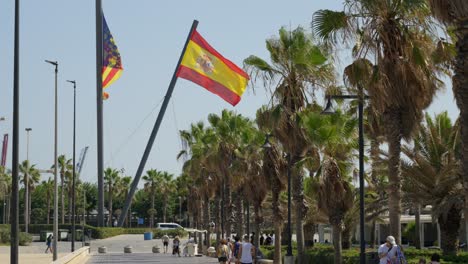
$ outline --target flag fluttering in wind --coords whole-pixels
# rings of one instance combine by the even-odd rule
[[[213,93],[216,94],[229,103],[234,106],[239,102],[246,88],[249,78],[248,74],[229,60],[225,58],[211,46],[207,42],[195,29],[191,36],[181,63],[177,71],[177,76],[191,81],[203,87]]]
[[[102,85],[103,89],[107,87],[120,77],[123,70],[120,54],[116,45],[113,37],[110,31],[104,16],[102,16],[103,20],[103,53],[102,76]],[[103,97],[104,99],[108,99],[109,95],[104,92]]]

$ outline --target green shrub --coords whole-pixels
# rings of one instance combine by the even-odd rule
[[[19,245],[22,246],[29,246],[31,244],[32,240],[32,235],[29,234],[24,232],[20,232],[19,235]]]
[[[5,228],[1,227],[0,230],[0,243],[4,243],[9,244],[10,242],[10,228]]]

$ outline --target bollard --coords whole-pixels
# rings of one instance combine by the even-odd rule
[[[124,253],[132,253],[132,246],[127,245],[127,246],[124,247]]]
[[[98,253],[103,253],[101,254],[107,253],[107,248],[104,246],[102,246],[98,248]]]
[[[160,253],[160,248],[157,246],[153,246],[152,248],[152,252],[155,253]]]

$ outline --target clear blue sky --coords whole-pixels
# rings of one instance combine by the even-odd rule
[[[141,0],[137,1],[103,0],[103,7],[108,24],[121,53],[124,70],[121,78],[108,88],[111,98],[104,102],[104,131],[105,165],[125,169],[127,175],[134,175],[158,112],[160,103],[165,93],[193,19],[199,20],[198,31],[222,54],[242,67],[242,60],[252,54],[268,59],[264,40],[275,35],[281,26],[294,28],[300,25],[309,30],[312,13],[321,8],[341,10],[343,0],[316,1],[310,0],[281,0],[195,1],[187,0],[169,1]],[[20,160],[26,159],[26,127],[32,127],[30,139],[30,161],[42,169],[48,169],[53,162],[54,122],[54,75],[52,66],[44,63],[44,59],[59,61],[59,153],[72,157],[72,130],[73,90],[67,79],[77,80],[77,157],[84,146],[91,146],[82,174],[83,180],[96,182],[95,30],[94,1],[72,0],[23,0],[21,8],[20,123]],[[190,123],[205,119],[209,113],[220,113],[223,108],[234,110],[247,116],[254,117],[256,109],[269,101],[261,86],[255,94],[249,90],[235,109],[217,97],[190,82],[180,79],[177,84],[170,104],[146,167],[169,171],[178,175],[183,164],[175,159],[181,148],[177,130],[189,128]],[[0,134],[11,133],[12,123],[14,1],[2,1],[0,13],[0,115],[7,118],[7,122],[0,122]],[[454,120],[458,114],[449,83],[446,91],[441,93],[428,111],[432,113],[447,110]],[[11,167],[11,137],[7,165]],[[43,179],[50,176],[44,174]]]

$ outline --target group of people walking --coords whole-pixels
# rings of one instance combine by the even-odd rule
[[[403,250],[401,246],[397,245],[395,238],[392,236],[388,236],[385,243],[381,245],[378,250],[379,264],[407,264],[406,258],[405,258]],[[439,254],[435,253],[431,257],[431,261],[427,263],[425,259],[420,259],[418,264],[440,264],[440,258]]]
[[[256,249],[249,239],[249,235],[244,235],[242,243],[237,235],[235,238],[233,243],[229,238],[221,240],[217,250],[217,254],[218,260],[220,264],[227,264],[225,263],[234,264],[252,264],[255,258],[256,253]]]

